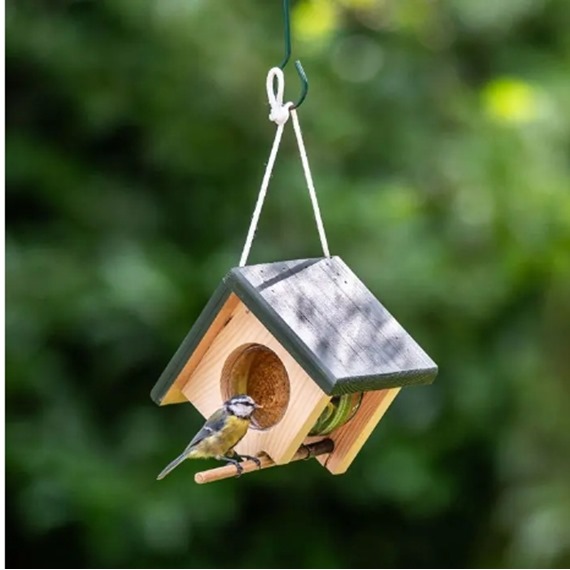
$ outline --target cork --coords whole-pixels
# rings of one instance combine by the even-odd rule
[[[289,379],[285,367],[275,352],[267,347],[260,344],[246,344],[234,350],[227,359],[222,370],[221,381],[221,389],[224,400],[238,394],[249,394],[262,408],[255,411],[252,420],[251,427],[255,429],[268,429],[278,423],[286,412],[290,395],[290,388]]]

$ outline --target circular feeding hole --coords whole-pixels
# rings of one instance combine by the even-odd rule
[[[270,428],[279,422],[284,415],[288,405],[290,394],[290,385],[286,369],[276,353],[264,345],[258,344],[245,344],[234,350],[227,359],[223,367],[221,377],[221,384],[222,398],[226,400],[237,394],[247,394],[263,407],[255,411],[252,417],[251,427],[262,430]]]

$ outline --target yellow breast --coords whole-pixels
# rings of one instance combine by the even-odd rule
[[[206,458],[227,455],[234,447],[246,434],[250,423],[248,419],[240,418],[233,416],[229,416],[226,420],[224,427],[222,429],[201,441],[190,453],[187,457],[194,458]]]

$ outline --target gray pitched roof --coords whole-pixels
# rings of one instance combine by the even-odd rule
[[[414,384],[430,384],[437,374],[437,366],[430,358],[339,257],[331,257],[279,262],[234,268],[227,274],[153,389],[152,396],[155,401],[160,401],[196,347],[222,305],[232,292],[238,296],[326,393],[332,395],[381,389]]]

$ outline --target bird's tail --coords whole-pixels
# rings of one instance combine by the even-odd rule
[[[161,472],[157,477],[157,480],[161,480],[187,458],[187,455],[183,453],[164,468]]]

